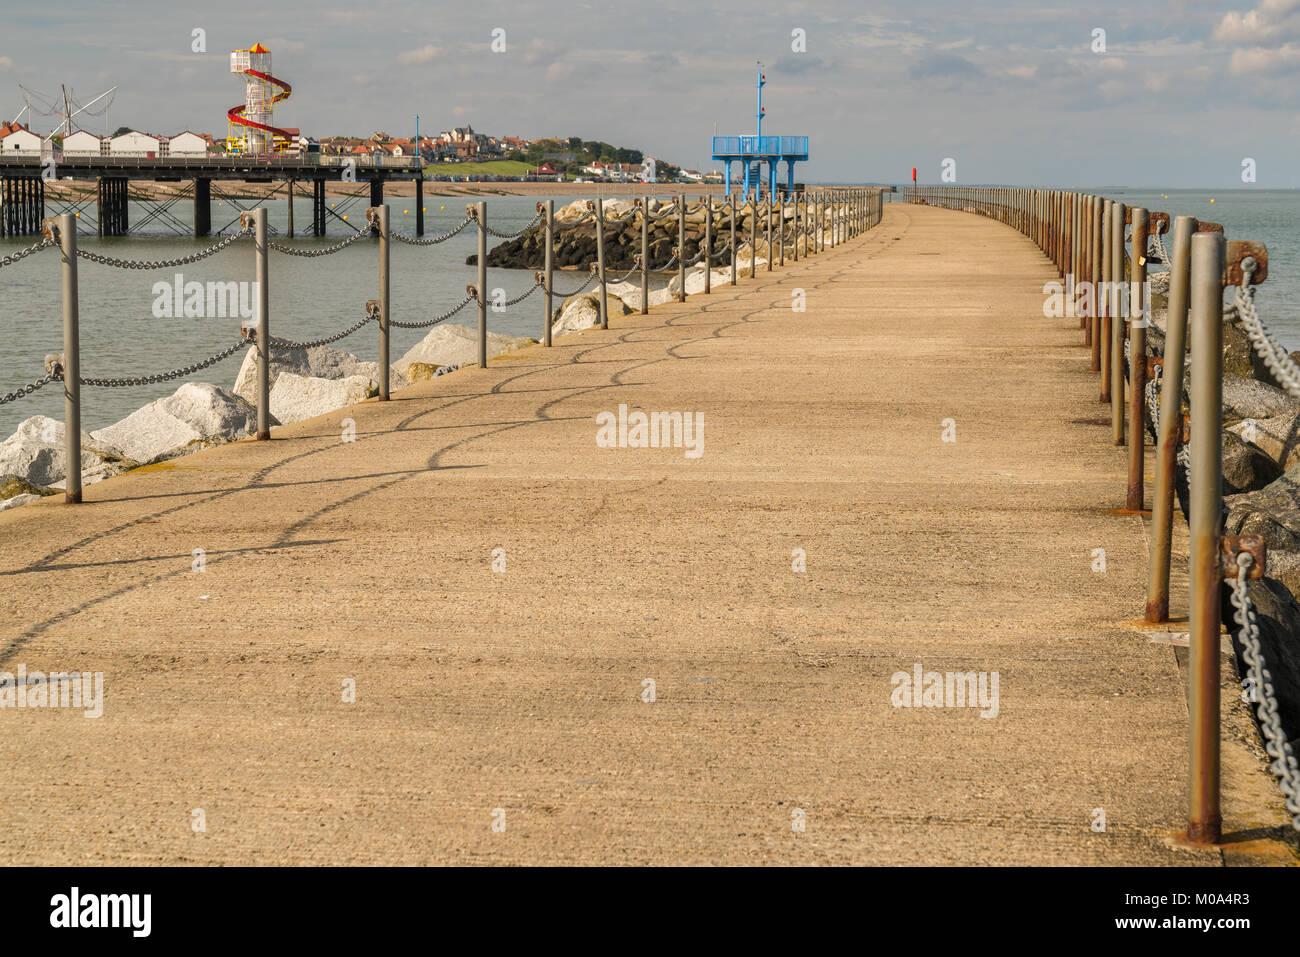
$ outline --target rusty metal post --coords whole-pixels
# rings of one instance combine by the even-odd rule
[[[1102,206],[1100,197],[1093,196],[1090,203],[1089,272],[1089,279],[1092,295],[1092,303],[1089,322],[1090,326],[1091,363],[1090,372],[1100,372],[1101,331],[1100,327],[1099,296],[1102,231]]]
[[[766,242],[765,271],[771,271],[773,267],[773,248],[772,243],[773,229],[772,218],[774,198],[770,192],[769,192],[765,209],[765,231]]]
[[[1131,320],[1129,324],[1130,336],[1129,386],[1130,398],[1129,433],[1129,470],[1125,509],[1136,512],[1144,510],[1144,475],[1146,372],[1146,330],[1149,320],[1149,307],[1145,294],[1148,212],[1144,207],[1132,208],[1130,310]]]
[[[757,229],[758,209],[756,195],[751,199],[749,204],[751,209],[750,248],[750,259],[749,278],[756,278],[757,234]]]
[[[782,192],[777,223],[778,231],[779,253],[779,265],[784,267],[785,263],[785,251],[784,234],[786,199],[786,195]]]
[[[1123,446],[1125,442],[1125,430],[1124,415],[1126,388],[1124,373],[1125,362],[1123,352],[1125,310],[1122,294],[1124,279],[1124,228],[1126,216],[1126,204],[1116,202],[1113,207],[1111,267],[1111,336],[1110,345],[1112,429],[1114,446]]]
[[[1110,402],[1111,313],[1110,286],[1111,257],[1112,251],[1111,235],[1114,215],[1114,202],[1106,198],[1104,202],[1101,259],[1101,268],[1097,293],[1100,322],[1100,401],[1104,403]]]
[[[1176,217],[1173,231],[1167,320],[1158,435],[1156,449],[1156,468],[1152,516],[1145,621],[1159,623],[1168,621],[1170,564],[1175,474],[1182,424],[1182,398],[1187,338],[1187,318],[1190,277],[1190,239],[1196,228],[1196,219],[1188,216]]]
[[[799,225],[800,221],[799,216],[800,198],[798,193],[791,194],[793,238],[792,247],[792,262],[798,262],[799,256],[799,246],[800,238]]]
[[[390,401],[390,331],[389,327],[390,311],[390,241],[389,208],[387,203],[367,210],[367,219],[377,223],[379,234],[380,267],[379,272],[379,311],[378,315],[379,337],[379,401]]]
[[[730,196],[730,244],[731,254],[730,285],[737,286],[737,258],[738,252],[736,243],[737,229],[737,209],[734,191]]]
[[[270,415],[269,406],[270,384],[270,357],[271,341],[269,333],[269,251],[267,229],[267,211],[265,207],[260,207],[241,215],[241,225],[245,223],[244,216],[250,217],[254,230],[256,263],[255,268],[255,277],[258,288],[257,330],[256,335],[258,382],[258,391],[256,440],[270,440]]]
[[[1221,837],[1219,724],[1220,702],[1220,677],[1222,469],[1221,442],[1222,402],[1222,280],[1225,260],[1224,237],[1219,233],[1196,233],[1190,240],[1191,377],[1191,461],[1189,522],[1191,538],[1191,613],[1189,643],[1189,840],[1203,844],[1216,844]]]

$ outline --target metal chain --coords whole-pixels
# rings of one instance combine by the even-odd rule
[[[390,237],[400,243],[416,246],[431,246],[444,242],[464,230],[475,219],[467,216],[458,226],[447,232],[431,238],[419,238],[407,236],[403,234],[390,231]]]
[[[143,270],[175,267],[194,263],[213,255],[241,238],[252,234],[252,227],[245,227],[210,246],[192,255],[170,260],[153,261],[147,260],[126,260],[100,255],[83,248],[78,248],[77,253],[78,257],[95,263],[118,268]]]
[[[618,279],[610,280],[607,276],[606,284],[619,284],[629,279],[634,273],[638,273],[640,270],[640,265],[634,265],[628,272]]]
[[[1248,552],[1242,552],[1237,555],[1238,573],[1232,581],[1231,602],[1235,609],[1234,619],[1240,627],[1239,636],[1242,647],[1242,657],[1246,661],[1258,718],[1264,740],[1266,752],[1271,759],[1271,769],[1286,800],[1285,807],[1290,815],[1293,828],[1300,831],[1300,766],[1282,727],[1271,675],[1264,660],[1257,618],[1247,590],[1246,577],[1254,560]]]
[[[447,312],[431,320],[419,322],[403,322],[390,319],[388,323],[392,327],[412,329],[427,328],[440,323],[455,315],[471,302],[476,301],[476,297],[468,294],[459,304]]]
[[[8,255],[0,257],[0,267],[11,265],[28,256],[57,244],[55,240],[47,237],[28,247],[16,251]]]
[[[340,340],[354,333],[372,320],[377,320],[378,314],[374,312],[368,312],[362,319],[338,333],[328,337],[306,342],[299,342],[272,336],[270,340],[273,347],[296,349],[307,349],[329,344]]]
[[[158,374],[120,378],[80,378],[80,383],[85,386],[116,388],[155,384],[185,377],[221,361],[250,344],[249,340],[241,339],[239,342],[201,361],[182,368]]]
[[[558,295],[562,297],[570,297],[578,294],[584,291],[597,277],[597,273],[592,271],[585,282],[576,289],[570,292],[561,292],[557,290],[552,290],[552,295]]]
[[[1256,268],[1253,259],[1248,258],[1242,262],[1243,277],[1235,298],[1235,310],[1256,352],[1283,388],[1294,398],[1300,398],[1300,369],[1259,318],[1254,305],[1254,288],[1250,284],[1250,279]]]
[[[268,246],[284,254],[306,258],[314,258],[332,254],[346,248],[360,239],[370,235],[378,226],[373,222],[368,222],[365,227],[357,230],[353,235],[334,245],[320,249],[300,249],[268,240]]]
[[[61,379],[60,375],[49,374],[29,384],[23,386],[13,391],[0,396],[0,406],[9,403],[33,393],[46,385]]]
[[[516,239],[522,236],[538,222],[542,215],[542,211],[539,210],[535,216],[517,232],[509,234],[499,232],[493,229],[489,226],[485,226],[485,229],[488,234],[494,237],[505,240],[511,240]]]
[[[506,301],[500,308],[512,306],[526,299],[534,292],[543,285],[541,282],[535,282],[534,285],[521,295]]]

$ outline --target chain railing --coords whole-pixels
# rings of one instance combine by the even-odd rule
[[[252,234],[251,228],[242,228],[237,231],[209,246],[190,255],[168,260],[134,260],[120,259],[99,254],[83,249],[77,249],[77,256],[82,259],[102,265],[121,269],[140,270],[149,270],[176,267],[196,263],[213,255],[239,240]]]
[[[339,242],[327,247],[315,248],[305,247],[301,248],[287,245],[273,241],[268,241],[267,245],[272,249],[287,255],[305,258],[316,258],[334,254],[347,248],[361,239],[372,235],[376,227],[375,223],[367,222],[365,226],[359,228],[350,236]]]
[[[397,232],[390,232],[391,238],[402,244],[417,246],[430,246],[440,244],[457,235],[474,221],[473,217],[467,216],[453,229],[433,237],[424,238],[407,236]]]
[[[0,268],[13,264],[25,258],[57,244],[52,238],[46,237],[28,247],[16,251],[0,258]]]
[[[180,368],[160,373],[107,378],[79,377],[78,381],[85,386],[108,388],[122,388],[156,384],[184,378],[224,360],[251,343],[249,339],[242,339],[234,344],[202,360]]]

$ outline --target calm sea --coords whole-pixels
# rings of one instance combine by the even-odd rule
[[[178,368],[215,352],[239,339],[239,319],[155,318],[155,282],[173,282],[178,271],[185,281],[252,281],[254,266],[252,244],[242,241],[210,258],[178,269],[131,271],[80,262],[82,369],[87,377],[123,377]],[[1265,241],[1270,251],[1270,277],[1257,294],[1261,315],[1288,348],[1300,347],[1300,191],[1159,191],[1109,188],[1089,190],[1129,204],[1222,222],[1229,237]],[[327,335],[361,318],[366,300],[377,297],[377,244],[367,239],[326,258],[304,259],[273,252],[269,263],[272,334],[301,341]],[[56,251],[48,250],[0,270],[3,334],[0,347],[0,393],[42,376],[44,355],[61,351],[60,271]],[[470,229],[433,248],[393,244],[391,289],[394,319],[409,321],[434,317],[459,302],[477,273],[464,259],[476,249],[474,231]],[[90,431],[113,423],[154,399],[173,393],[179,382],[144,387],[83,390],[83,426]],[[147,234],[123,239],[79,238],[82,246],[114,257],[151,260],[181,257],[212,241]],[[544,324],[541,292],[501,312],[489,312],[489,328],[494,332],[540,337]],[[39,413],[62,419],[62,392],[54,386],[0,408],[0,439],[10,434],[23,418]],[[488,197],[489,223],[496,230],[512,233],[533,218],[537,197]],[[425,197],[427,234],[454,228],[464,217],[466,197]],[[531,270],[490,270],[489,285],[513,299],[533,283]],[[378,357],[377,330],[371,325],[336,345],[367,360]],[[243,352],[191,378],[232,387]],[[392,228],[413,235],[416,215],[408,199],[390,199]],[[393,329],[391,356],[395,360],[422,338],[426,331]],[[283,231],[287,220],[283,200],[268,203],[268,221]],[[213,206],[214,230],[238,216],[228,203]],[[304,249],[338,242],[344,235],[337,223],[326,240],[293,240]],[[575,287],[586,277],[573,273],[556,280],[561,292]],[[451,321],[473,326],[477,319],[472,304]],[[0,252],[8,253],[32,240],[0,239]],[[309,220],[308,204],[300,200],[295,209],[299,229]],[[142,223],[149,210],[132,203],[131,222]],[[365,216],[360,201],[347,210],[350,218]],[[556,197],[558,207],[574,197]]]

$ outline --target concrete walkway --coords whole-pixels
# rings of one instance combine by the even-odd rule
[[[0,710],[0,836],[10,863],[1140,863],[1220,863],[1220,853],[1177,849],[1168,838],[1184,820],[1186,710],[1175,652],[1128,625],[1140,613],[1146,548],[1140,521],[1111,514],[1124,492],[1124,453],[1112,447],[1075,321],[1043,319],[1041,287],[1054,273],[1028,239],[988,219],[893,204],[879,227],[833,251],[643,315],[503,358],[340,413],[90,486],[81,509],[48,501],[0,514],[0,669],[103,671],[106,702],[99,720],[66,710]],[[629,409],[703,413],[705,451],[597,447],[597,414]],[[999,673],[995,709],[893,707],[894,674],[922,670]],[[357,441],[341,442],[341,420],[351,417]],[[1106,833],[1091,830],[1094,808],[1105,809]],[[1106,549],[1107,572],[1092,571],[1096,548]],[[192,571],[196,548],[206,550],[206,572]],[[1243,826],[1229,805],[1225,829]]]

